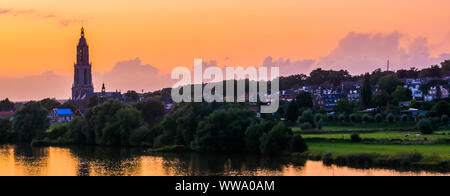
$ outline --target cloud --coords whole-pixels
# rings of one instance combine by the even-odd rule
[[[304,73],[302,74],[308,73],[310,72],[315,62],[315,60],[309,59],[305,60],[291,61],[289,58],[285,60],[283,58],[279,58],[279,59],[274,61],[272,57],[269,56],[264,59],[262,66],[269,67],[279,67],[281,76],[287,76],[295,74],[299,74]]]
[[[165,87],[169,87],[175,82],[170,79],[169,75],[162,75],[157,68],[147,64],[143,64],[139,58],[135,58],[137,59],[131,60],[118,62],[111,70],[105,73],[94,73],[94,82],[96,89],[100,88],[102,83],[104,82],[108,91],[114,91],[119,90],[123,92],[130,90],[134,90],[140,93],[143,89],[146,92],[160,89]]]
[[[76,24],[80,24],[87,21],[87,19],[75,19],[65,18],[65,17],[52,14],[44,13],[39,13],[32,9],[26,10],[22,10],[6,9],[0,8],[0,15],[22,16],[26,15],[39,19],[45,19],[52,20],[58,23],[61,27],[66,27],[74,23]]]
[[[358,74],[371,71],[378,68],[385,68],[388,60],[390,60],[392,70],[393,69],[407,69],[411,67],[424,68],[441,62],[446,59],[450,58],[450,54],[442,54],[437,57],[431,57],[430,46],[426,37],[418,37],[414,39],[410,45],[405,48],[400,46],[400,40],[405,37],[397,31],[389,34],[373,33],[358,33],[352,32],[347,34],[347,36],[340,40],[338,47],[333,50],[328,56],[319,58],[314,66],[326,69],[345,69],[354,74]]]
[[[39,100],[47,97],[65,99],[69,98],[71,90],[72,81],[72,77],[58,75],[51,71],[49,71],[39,75],[29,76],[18,78],[0,78],[0,98],[3,99],[8,97],[12,100],[16,101],[35,100]]]
[[[167,87],[171,87],[174,82],[168,75],[161,75],[158,69],[148,64],[143,64],[139,58],[132,60],[119,62],[109,71],[105,73],[94,73],[93,80],[95,91],[100,91],[103,82],[105,83],[107,91],[114,91],[118,90],[125,93],[128,90],[134,90],[138,92],[145,91],[145,92],[157,90]],[[61,75],[55,74],[52,70],[41,74],[17,78],[4,77],[0,79],[0,99],[9,98],[12,100],[17,101],[38,100],[46,98],[68,99],[71,95],[71,89],[73,81],[73,76]]]

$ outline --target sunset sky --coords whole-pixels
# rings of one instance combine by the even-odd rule
[[[268,64],[280,64],[282,74],[307,73],[316,67],[339,69],[347,69],[356,75],[384,67],[389,58],[394,69],[414,67],[424,68],[450,57],[450,1],[446,0],[224,0],[0,0],[0,99],[8,97],[17,100],[39,99],[46,97],[66,98],[70,97],[71,79],[76,53],[75,48],[80,35],[80,27],[84,24],[93,67],[95,88],[99,88],[101,82],[105,82],[111,90],[155,90],[171,83],[166,76],[175,66],[192,66],[194,58],[202,58],[210,63],[215,63],[219,66],[258,66]]]

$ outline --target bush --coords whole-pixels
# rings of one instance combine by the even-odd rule
[[[378,123],[382,122],[382,115],[379,113],[375,115],[375,121]]]
[[[416,121],[418,122],[426,117],[425,116],[424,114],[419,114],[418,116],[417,114]]]
[[[306,122],[305,123],[301,123],[300,125],[300,129],[305,130],[311,130],[312,129],[312,125],[310,123]]]
[[[391,113],[389,113],[386,118],[387,122],[390,123],[394,123],[395,121],[395,116]]]
[[[317,129],[322,130],[323,126],[323,120],[319,120],[321,121],[317,122]]]
[[[356,143],[363,141],[362,140],[362,138],[358,135],[360,134],[354,133],[351,135],[351,142]]]
[[[59,138],[64,136],[69,129],[69,126],[66,124],[55,124],[57,125],[52,125],[52,127],[47,131],[46,132],[46,137],[48,137],[50,139],[55,140]]]
[[[338,117],[339,121],[344,122],[345,120],[345,114],[340,114]]]
[[[329,114],[328,116],[327,114],[327,120],[329,121],[333,121],[334,119],[334,115],[333,114]]]
[[[308,148],[306,143],[302,137],[302,136],[297,134],[292,137],[291,146],[291,151],[294,152],[302,153],[308,150]]]
[[[368,122],[372,121],[372,117],[368,114],[364,114],[362,118],[362,121],[365,123],[370,123]]]
[[[401,121],[403,122],[407,122],[408,120],[408,116],[404,114],[401,116]]]
[[[428,119],[424,119],[420,120],[417,124],[417,127],[420,132],[424,134],[429,134],[433,133],[433,129],[431,123],[432,122]]]
[[[315,125],[315,121],[316,123],[312,110],[310,109],[307,110],[306,109],[298,119],[298,123],[308,123],[310,124],[312,128],[313,128],[317,127]]]
[[[448,115],[444,115],[446,114],[442,115],[441,120],[441,122],[445,125],[447,125],[449,121],[449,119]]]
[[[353,123],[357,122],[357,115],[355,114],[351,114],[349,117],[351,122]]]
[[[315,114],[314,118],[315,122],[318,122],[322,120],[323,118],[321,114]]]

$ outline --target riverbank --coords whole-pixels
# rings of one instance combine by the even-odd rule
[[[342,142],[320,141],[316,142],[308,141],[309,151],[301,154],[295,154],[293,155],[312,160],[320,160],[327,164],[335,164],[339,166],[346,166],[358,168],[385,168],[410,171],[417,170],[436,171],[446,173],[450,172],[450,144],[419,145],[404,145],[382,144],[369,144]]]

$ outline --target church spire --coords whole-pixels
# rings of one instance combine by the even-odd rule
[[[85,35],[84,30],[84,26],[82,26],[81,31],[81,37],[84,37]]]

